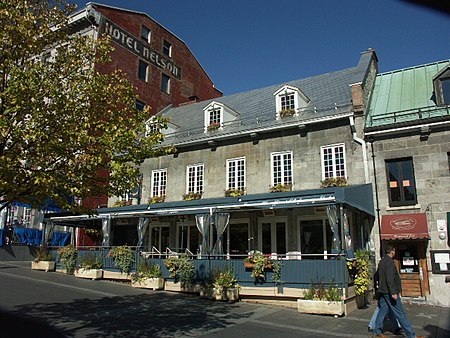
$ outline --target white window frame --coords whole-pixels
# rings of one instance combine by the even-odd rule
[[[222,128],[224,119],[224,107],[223,105],[216,102],[212,102],[211,104],[207,106],[204,110],[204,128],[205,132],[208,131],[208,127],[213,123],[217,123],[219,124],[219,128]]]
[[[345,143],[336,144],[321,146],[321,162],[322,176],[322,180],[326,180],[324,179],[329,178],[343,177],[347,178],[346,162],[346,154]],[[342,157],[344,162],[343,165],[343,169],[340,168],[339,171],[344,171],[344,176],[340,173],[338,173],[337,165],[336,161],[337,159],[336,154],[337,154],[336,150],[342,146]],[[331,166],[331,170],[327,170],[325,163],[325,150],[331,150],[331,162],[332,162]],[[331,171],[331,175],[329,174]]]
[[[286,248],[286,252],[279,254],[284,255],[289,251],[289,246],[288,246],[290,235],[288,224],[288,220],[286,216],[277,216],[273,217],[258,217],[258,231],[257,235],[258,239],[258,250],[263,252],[263,233],[262,229],[263,223],[270,223],[271,241],[271,252],[266,254],[274,255],[276,257],[278,249],[278,240],[277,236],[276,227],[277,223],[284,223],[285,229],[285,237],[284,239]]]
[[[274,93],[276,100],[276,115],[278,120],[280,117],[280,111],[286,108],[290,109],[294,109],[294,116],[297,116],[299,112],[302,108],[306,107],[310,101],[308,97],[299,89],[293,86],[285,85]],[[294,107],[285,107],[283,103],[283,98],[288,96],[293,96]]]
[[[226,172],[226,189],[237,189],[244,190],[246,186],[246,157],[240,157],[238,158],[227,159]],[[232,183],[229,176],[234,173],[234,183]],[[240,175],[240,166],[243,166],[242,175]],[[233,162],[234,166],[233,170],[231,170],[230,166]],[[242,186],[239,186],[239,182],[242,182]],[[242,176],[242,180],[238,179]]]
[[[186,171],[186,194],[188,194],[192,192],[195,193],[203,193],[204,191],[204,175],[205,171],[203,162],[198,164],[190,165],[187,166]],[[193,174],[195,175],[191,176],[190,176],[190,170],[192,169],[194,170]],[[191,177],[193,179],[191,183]]]
[[[293,163],[294,165],[293,151],[284,151],[282,152],[275,152],[270,154],[271,156],[271,182],[272,186],[274,186],[278,184],[294,184],[294,172]],[[275,182],[275,170],[274,172],[275,158],[279,156],[281,156],[281,182]],[[290,182],[286,182],[285,177],[286,179],[284,164],[284,158],[286,155],[290,156],[291,166],[291,180]]]
[[[163,169],[152,170],[151,183],[151,197],[157,197],[155,196],[161,197],[166,195],[167,185],[167,168]]]

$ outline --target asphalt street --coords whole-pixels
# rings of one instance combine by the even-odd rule
[[[373,335],[367,331],[367,325],[376,304],[371,304],[368,308],[354,311],[347,316],[340,317],[299,314],[296,309],[244,302],[233,303],[221,302],[203,299],[196,295],[131,288],[129,284],[103,280],[86,280],[58,273],[31,270],[29,262],[0,262],[0,337],[193,337],[369,337]],[[411,322],[417,333],[428,337],[439,338],[450,337],[450,309],[417,304],[406,304],[406,310]],[[387,330],[389,336],[396,337]]]

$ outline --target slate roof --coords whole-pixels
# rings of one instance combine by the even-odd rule
[[[308,78],[285,82],[267,87],[177,107],[167,107],[157,115],[169,118],[171,123],[179,128],[175,133],[166,135],[166,143],[178,145],[193,142],[206,142],[212,139],[230,138],[245,133],[258,132],[302,124],[306,124],[328,119],[332,116],[349,115],[352,111],[351,84],[364,82],[371,62],[374,51],[370,50],[369,52],[363,52],[357,66],[342,70]],[[310,100],[306,110],[293,117],[276,120],[276,101],[274,93],[286,84],[299,88]],[[213,101],[220,102],[237,113],[237,118],[233,121],[224,125],[224,129],[204,133],[204,108]]]
[[[381,128],[399,124],[411,123],[427,119],[449,117],[449,110],[442,107],[438,107],[433,100],[433,77],[449,65],[450,60],[445,60],[422,65],[416,66],[379,74],[377,75],[366,119],[366,130],[372,128]]]

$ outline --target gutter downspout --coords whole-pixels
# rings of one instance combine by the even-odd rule
[[[354,122],[354,116],[349,116],[349,120],[352,134],[353,140],[361,145],[362,150],[363,164],[364,169],[365,183],[369,183],[369,176],[367,158],[366,142],[361,138],[359,138],[356,134],[356,128]]]
[[[377,222],[379,235],[379,239],[380,245],[379,243],[380,254],[380,258],[384,257],[383,256],[382,244],[381,233],[381,221],[380,214],[379,197],[377,183],[377,174],[375,162],[375,155],[374,150],[373,141],[374,140],[370,141],[371,147],[372,157],[372,161],[374,176],[375,194],[376,204]]]

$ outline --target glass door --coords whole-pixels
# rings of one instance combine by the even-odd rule
[[[287,237],[288,235],[286,227],[286,221],[276,219],[268,220],[265,218],[259,220],[258,238],[259,246],[259,250],[264,254],[271,254],[275,253],[280,254],[286,254],[287,246]]]

